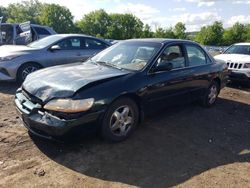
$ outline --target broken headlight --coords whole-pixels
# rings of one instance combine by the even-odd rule
[[[44,109],[54,111],[60,112],[71,113],[83,112],[89,110],[92,106],[94,102],[94,100],[93,98],[89,98],[89,99],[78,100],[68,99],[55,99],[48,102],[44,107]]]

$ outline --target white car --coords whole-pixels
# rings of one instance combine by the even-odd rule
[[[246,81],[250,82],[250,43],[238,43],[231,46],[222,54],[218,55],[214,57],[217,61],[222,61],[227,64],[229,70],[231,70],[231,74],[229,76],[231,81],[232,80]]]

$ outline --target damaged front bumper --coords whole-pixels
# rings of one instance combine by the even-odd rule
[[[15,99],[15,103],[18,111],[23,121],[25,127],[32,133],[36,135],[47,139],[51,139],[55,137],[61,137],[66,135],[75,128],[83,127],[90,128],[87,125],[93,126],[98,120],[100,116],[103,112],[102,111],[85,114],[76,119],[69,119],[71,120],[62,119],[53,115],[48,112],[44,111],[41,105],[37,103],[31,101],[28,97],[24,95],[21,89],[19,89],[16,94]]]

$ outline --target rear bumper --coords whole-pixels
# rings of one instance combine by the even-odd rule
[[[34,104],[30,101],[18,90],[15,99],[16,108],[20,115],[24,125],[29,131],[37,136],[42,137],[47,139],[51,139],[57,137],[62,137],[67,135],[77,128],[91,129],[95,126],[98,121],[100,116],[103,112],[103,111],[89,113],[83,115],[76,119],[65,120],[55,116],[45,111],[45,113],[40,106],[41,105]]]

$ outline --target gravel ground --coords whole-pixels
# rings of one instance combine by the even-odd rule
[[[205,109],[196,104],[184,105],[161,111],[145,119],[132,137],[122,143],[112,144],[104,141],[93,135],[88,138],[79,138],[78,142],[67,144],[49,142],[32,137],[31,138],[21,123],[16,113],[14,103],[14,93],[17,88],[16,84],[0,83],[0,187],[101,187],[105,188],[122,187],[168,187],[172,186],[181,187],[250,187],[250,89],[246,88],[233,86],[223,89],[217,103],[213,108]]]

